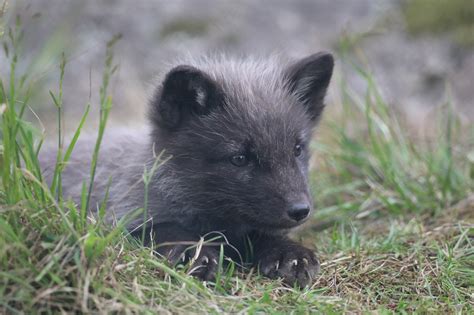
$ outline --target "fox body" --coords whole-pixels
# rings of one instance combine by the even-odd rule
[[[309,217],[313,207],[308,185],[309,144],[313,128],[317,123],[325,106],[323,100],[332,74],[333,57],[326,53],[318,53],[296,61],[286,61],[276,57],[265,60],[236,60],[223,57],[186,61],[172,67],[160,80],[149,107],[150,128],[141,132],[111,129],[101,149],[90,206],[92,213],[104,199],[105,191],[109,190],[107,220],[113,222],[128,216],[128,230],[138,232],[145,228],[149,240],[157,244],[158,251],[172,263],[185,262],[195,255],[184,243],[197,241],[211,232],[220,232],[227,240],[226,255],[236,258],[235,251],[243,252],[246,246],[252,246],[254,255],[249,258],[259,269],[262,274],[272,278],[282,278],[287,284],[308,285],[319,269],[319,262],[313,252],[288,238],[287,233]],[[64,195],[79,201],[83,180],[88,180],[90,158],[94,142],[84,139],[78,143],[71,160],[62,176]],[[215,276],[219,247],[205,245],[196,256],[194,274],[207,281]],[[144,169],[150,171],[159,152],[166,161],[156,169],[146,187],[143,180]],[[48,150],[41,157],[46,173],[54,167],[55,152]],[[143,214],[132,216],[135,210],[143,207],[147,188],[147,218]]]

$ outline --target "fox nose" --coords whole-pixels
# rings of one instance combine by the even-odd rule
[[[290,218],[298,222],[306,218],[308,215],[310,211],[310,207],[308,204],[304,203],[297,203],[292,205],[288,211],[288,214]]]

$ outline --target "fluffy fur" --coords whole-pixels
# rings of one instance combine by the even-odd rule
[[[149,186],[148,213],[147,223],[143,224],[143,213],[130,219],[128,229],[135,231],[146,228],[156,244],[167,243],[158,250],[173,263],[189,259],[192,255],[186,252],[186,246],[171,243],[181,241],[196,241],[211,231],[221,232],[232,246],[242,253],[249,240],[256,254],[249,258],[266,275],[273,278],[281,277],[288,283],[304,286],[309,283],[319,269],[319,263],[312,252],[288,239],[285,234],[292,228],[301,224],[309,214],[304,211],[296,220],[291,211],[312,208],[307,178],[310,153],[308,149],[313,129],[320,117],[324,106],[323,99],[332,74],[333,60],[330,54],[319,53],[297,61],[289,61],[278,58],[240,60],[221,57],[183,60],[170,68],[160,82],[150,103],[150,128],[139,132],[111,129],[103,142],[91,205],[91,213],[100,204],[110,177],[111,181],[107,218],[111,223],[132,213],[144,205],[144,187],[142,175],[145,168],[150,169],[160,151],[167,160],[156,172]],[[93,144],[92,139],[82,139],[63,175],[64,194],[79,202],[82,180],[88,180],[89,165]],[[204,279],[212,279],[215,274],[218,253],[215,247],[205,246],[198,255],[195,275]],[[54,150],[46,150],[42,157],[47,174],[52,168],[55,155]],[[226,254],[235,258],[235,251],[229,250]]]

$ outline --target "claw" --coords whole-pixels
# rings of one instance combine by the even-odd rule
[[[291,265],[296,266],[298,265],[298,261],[299,260],[295,259],[291,261]]]
[[[218,261],[214,258],[213,257],[212,262],[216,265],[218,265]]]
[[[208,264],[209,262],[209,258],[207,256],[203,256],[202,259],[202,261],[205,263],[203,264]]]
[[[275,266],[275,270],[278,270],[279,268],[279,261],[277,261]]]
[[[302,260],[305,265],[307,266],[309,263],[308,259],[304,258]]]

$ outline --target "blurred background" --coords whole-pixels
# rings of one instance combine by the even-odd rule
[[[363,95],[366,83],[355,70],[358,65],[370,70],[388,103],[406,116],[408,122],[417,129],[430,122],[430,113],[444,103],[451,102],[464,123],[470,123],[474,118],[474,0],[413,0],[409,1],[335,0],[270,0],[254,1],[250,0],[228,1],[207,0],[141,1],[117,0],[18,0],[6,2],[5,17],[11,27],[19,15],[24,33],[17,71],[30,73],[32,90],[30,105],[45,125],[52,125],[46,133],[55,134],[56,111],[48,91],[58,89],[60,55],[64,52],[67,60],[64,82],[64,104],[67,130],[75,128],[88,101],[97,112],[100,85],[104,63],[106,42],[119,33],[122,37],[114,49],[115,59],[120,68],[110,84],[114,102],[111,119],[112,124],[131,125],[142,124],[148,98],[157,82],[153,80],[173,59],[184,54],[200,55],[217,52],[224,52],[231,55],[266,55],[274,53],[298,57],[322,50],[334,52],[337,60],[336,72],[328,99],[329,105],[341,99],[341,85],[345,84]],[[4,76],[8,71],[7,59],[0,59],[0,70]]]

